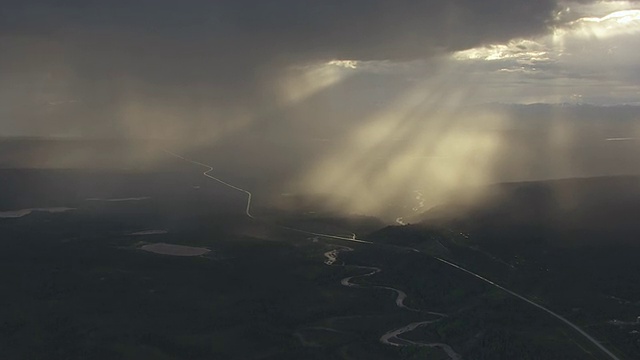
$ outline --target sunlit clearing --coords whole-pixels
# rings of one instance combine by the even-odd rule
[[[543,45],[531,40],[521,39],[512,41],[507,44],[498,44],[456,52],[452,57],[457,60],[484,60],[491,61],[495,60],[512,59],[528,61],[539,61],[548,60],[548,51]]]
[[[601,17],[587,16],[561,24],[555,27],[551,36],[545,36],[529,39],[516,39],[504,44],[492,44],[456,52],[451,56],[455,60],[483,60],[487,61],[506,60],[514,60],[520,63],[531,63],[549,61],[555,61],[558,56],[562,56],[567,44],[576,39],[605,39],[622,35],[632,35],[640,32],[640,9],[628,9],[613,12]],[[558,17],[563,17],[559,13]]]
[[[352,69],[356,69],[358,66],[359,61],[353,60],[332,60],[327,63],[327,65],[329,65],[347,68]]]
[[[566,28],[556,30],[561,34],[568,32],[584,37],[594,37],[602,39],[623,34],[634,34],[640,32],[640,10],[624,10],[609,14],[603,17],[589,17],[581,18],[570,23]]]
[[[563,8],[558,11],[555,18],[560,23],[567,23],[580,18],[589,18],[587,17],[602,18],[610,14],[624,11],[636,8],[638,4],[634,1],[616,0],[597,1],[589,2],[570,0],[566,0],[562,2]]]
[[[557,14],[553,27],[547,34],[512,40],[505,43],[490,44],[453,53],[449,58],[452,63],[465,64],[476,68],[486,89],[478,102],[508,102],[524,104],[537,103],[586,103],[602,105],[621,103],[637,103],[638,89],[633,76],[625,75],[625,70],[635,68],[639,58],[634,48],[638,47],[640,28],[640,10],[637,3],[620,1],[591,3],[563,2],[567,6]]]

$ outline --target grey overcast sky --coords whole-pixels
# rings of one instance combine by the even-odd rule
[[[624,104],[640,102],[640,51],[640,1],[493,0],[451,0],[429,1],[407,0],[258,0],[184,1],[4,0],[0,7],[0,135],[117,136],[149,136],[150,127],[157,129],[150,137],[187,136],[213,123],[228,129],[258,119],[268,119],[307,106],[315,113],[324,104],[313,103],[319,92],[352,93],[347,104],[340,104],[340,97],[332,99],[332,110],[348,114],[361,111],[352,107],[384,104],[410,87],[443,89],[459,96],[453,106],[489,102],[530,103],[584,102],[598,104]]]

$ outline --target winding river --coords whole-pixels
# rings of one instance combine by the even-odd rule
[[[425,326],[439,321],[448,316],[443,313],[416,309],[408,306],[404,303],[408,295],[403,291],[389,286],[373,285],[362,285],[354,282],[354,279],[368,277],[372,276],[382,271],[380,268],[355,265],[347,265],[337,260],[341,252],[348,252],[353,251],[353,247],[339,246],[337,248],[324,253],[325,260],[325,264],[331,266],[343,266],[356,269],[362,269],[367,271],[363,274],[350,276],[344,278],[340,281],[343,286],[354,288],[382,289],[394,292],[396,294],[395,303],[397,307],[413,312],[432,315],[436,316],[436,319],[425,321],[414,322],[399,328],[388,331],[379,338],[380,342],[386,345],[397,347],[403,347],[407,346],[437,348],[441,349],[453,360],[461,360],[462,358],[450,345],[441,343],[432,343],[413,341],[402,338],[402,335],[413,331],[420,327]],[[326,328],[324,329],[336,331],[337,330]]]

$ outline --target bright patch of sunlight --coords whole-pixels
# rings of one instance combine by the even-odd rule
[[[329,65],[341,67],[351,69],[355,69],[359,66],[359,62],[355,60],[332,60],[327,63],[327,65]]]
[[[626,9],[612,12],[602,16],[585,16],[559,24],[553,30],[552,34],[530,39],[523,39],[513,40],[504,44],[492,44],[457,52],[452,55],[453,59],[458,61],[473,60],[495,61],[502,60],[513,60],[519,63],[531,63],[553,61],[564,54],[566,46],[576,39],[605,39],[618,36],[635,34],[640,32],[640,9]],[[558,20],[567,16],[573,11],[568,7],[556,15]]]
[[[497,60],[512,59],[524,61],[542,61],[549,60],[548,51],[545,46],[532,40],[520,39],[504,44],[496,44],[457,52],[453,54],[453,58],[457,60],[481,60],[492,61]]]
[[[349,73],[357,68],[358,62],[350,60],[335,60],[325,63],[292,68],[283,78],[280,85],[280,94],[283,104],[297,103],[312,96],[317,93],[338,83],[350,75]]]
[[[640,32],[640,10],[633,9],[614,12],[602,17],[586,17],[578,19],[569,23],[565,28],[561,28],[556,30],[557,35],[569,35],[574,34],[581,37],[595,37],[601,39],[624,34],[632,34]]]
[[[302,175],[297,184],[299,191],[332,194],[334,208],[348,213],[371,214],[394,220],[398,213],[387,213],[410,189],[426,189],[425,196],[428,207],[491,182],[493,171],[492,165],[503,150],[500,134],[493,130],[502,127],[503,119],[499,114],[476,114],[472,117],[459,116],[457,111],[463,102],[468,89],[458,89],[444,82],[452,81],[448,76],[442,76],[440,83],[422,84],[412,89],[397,101],[391,104],[345,136],[334,149]]]

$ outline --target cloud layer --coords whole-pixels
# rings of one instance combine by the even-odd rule
[[[117,1],[68,0],[55,2],[40,0],[9,0],[4,2],[0,20],[0,113],[3,123],[0,132],[6,134],[42,130],[51,131],[51,122],[71,135],[128,131],[126,121],[113,119],[174,103],[171,108],[159,112],[175,112],[174,117],[192,118],[194,113],[183,113],[182,109],[207,106],[203,111],[214,111],[224,117],[238,116],[238,110],[250,106],[255,110],[274,102],[273,90],[292,66],[335,60],[383,60],[402,61],[425,58],[488,43],[544,32],[552,18],[556,5],[552,0],[460,0],[444,1],[322,0],[308,1],[286,0],[169,1],[165,0]]]

